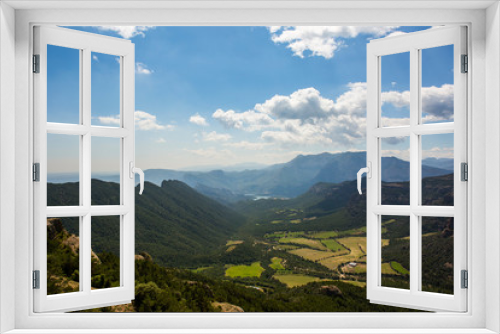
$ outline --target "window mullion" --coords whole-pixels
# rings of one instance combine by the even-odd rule
[[[420,203],[420,186],[421,182],[420,178],[421,170],[419,162],[420,160],[420,139],[419,135],[415,133],[415,129],[418,125],[419,121],[419,92],[420,76],[419,51],[415,48],[410,49],[410,125],[411,129],[410,138],[410,206],[411,210],[410,219],[410,292],[415,293],[419,290],[421,266],[420,255],[421,254],[420,233],[419,225],[420,219],[416,214],[413,209],[417,207]]]
[[[84,293],[90,293],[91,289],[91,216],[89,210],[83,218],[82,236],[80,239],[81,252],[80,256],[82,263],[80,275]],[[82,103],[82,122],[84,126],[90,129],[91,123],[91,50],[87,48],[82,51],[82,65],[81,69],[82,73],[81,77],[82,79],[81,97]],[[90,209],[91,203],[91,133],[89,131],[81,137],[82,142],[81,159],[81,181],[83,206]]]

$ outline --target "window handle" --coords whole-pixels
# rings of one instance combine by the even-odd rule
[[[367,167],[363,168],[360,169],[357,174],[357,188],[360,195],[362,195],[361,184],[362,175],[365,173],[367,174],[367,178],[371,178],[371,162],[368,162]]]
[[[141,169],[134,166],[134,162],[130,162],[129,164],[130,170],[130,177],[131,179],[135,179],[135,174],[139,174],[140,180],[139,185],[140,183],[140,188],[139,195],[142,195],[144,188],[144,173]]]

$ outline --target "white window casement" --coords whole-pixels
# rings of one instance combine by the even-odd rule
[[[396,4],[383,1],[353,1],[241,2],[229,4],[218,2],[133,1],[127,2],[99,1],[56,2],[11,0],[0,2],[0,244],[0,333],[27,333],[70,333],[85,330],[90,333],[121,332],[231,332],[364,333],[500,333],[500,230],[498,224],[500,217],[500,137],[498,129],[500,122],[500,9],[497,1],[430,2],[407,1]],[[369,182],[369,223],[376,227],[381,215],[406,215],[410,217],[412,250],[409,292],[380,287],[378,265],[371,266],[368,296],[372,301],[447,311],[434,313],[366,314],[357,313],[313,314],[119,314],[61,313],[57,311],[107,303],[102,299],[92,299],[87,282],[74,296],[87,294],[85,302],[75,301],[68,293],[66,305],[52,303],[41,288],[39,298],[32,288],[32,270],[42,263],[35,255],[37,245],[45,242],[33,223],[37,217],[52,215],[44,203],[33,201],[38,190],[32,180],[31,170],[36,150],[34,138],[43,138],[52,131],[80,136],[80,185],[82,193],[80,206],[60,209],[73,217],[81,217],[81,231],[85,233],[86,224],[94,214],[85,186],[90,177],[86,160],[85,141],[95,134],[122,140],[122,203],[117,207],[95,208],[97,215],[117,214],[122,216],[122,231],[128,228],[126,215],[133,214],[133,196],[127,199],[125,187],[134,187],[129,176],[129,164],[133,160],[133,118],[127,122],[126,104],[122,105],[122,129],[94,129],[85,117],[85,50],[94,48],[92,43],[77,39],[83,45],[61,45],[81,50],[82,118],[78,126],[60,126],[36,120],[37,84],[31,67],[37,25],[50,32],[56,26],[125,25],[402,25],[437,25],[466,27],[467,43],[462,45],[460,37],[433,44],[440,33],[435,29],[436,36],[425,39],[425,45],[395,42],[397,48],[389,50],[390,40],[370,43],[375,56],[407,51],[413,54],[412,104],[416,112],[411,115],[411,125],[404,129],[378,128],[378,105],[369,106],[368,138],[369,152],[373,175]],[[418,188],[412,187],[410,206],[394,208],[380,205],[379,181],[374,167],[379,158],[378,138],[407,135],[411,137],[412,179],[419,183],[419,136],[424,133],[453,133],[455,137],[455,176],[459,172],[461,162],[469,162],[469,181],[465,184],[455,179],[455,197],[468,198],[465,206],[449,208],[428,208],[420,204]],[[469,73],[460,78],[455,64],[455,118],[453,124],[423,125],[419,124],[418,101],[418,49],[451,44],[469,56]],[[454,217],[456,229],[455,256],[454,293],[452,297],[433,294],[420,298],[418,237],[420,216]],[[96,43],[97,51],[122,57],[122,74],[127,73],[127,58],[133,63],[133,53],[99,49],[102,43]],[[124,276],[125,288],[115,294],[114,303],[133,299]],[[370,261],[380,265],[380,248],[369,240]],[[459,272],[462,268],[469,271],[469,288],[461,290]],[[378,71],[378,66],[372,64],[368,79]],[[122,85],[133,84],[133,68],[131,82],[122,77]],[[460,103],[466,104],[462,112],[456,111]],[[124,102],[128,98],[123,85]],[[85,262],[80,266],[85,276]],[[132,140],[131,146],[127,146],[127,138]],[[82,243],[91,241],[83,236]],[[460,80],[464,87],[457,88]],[[377,231],[373,240],[380,237]],[[133,109],[133,86],[131,94]]]
[[[33,187],[34,199],[34,273],[36,277],[34,293],[34,312],[68,311],[128,303],[134,298],[134,214],[135,210],[134,165],[134,68],[134,46],[130,41],[54,27],[36,26],[34,30],[34,154],[34,171],[36,180]],[[52,295],[48,297],[47,290],[47,236],[46,218],[74,217],[79,220],[80,263],[79,268],[79,292]],[[49,47],[65,48],[79,53],[80,108],[78,124],[47,122],[48,91],[47,87]],[[55,136],[62,141],[76,139],[79,143],[79,205],[61,206],[48,206],[47,195],[48,150],[47,143],[47,136]],[[120,68],[120,127],[111,127],[93,126],[91,120],[91,61],[93,52],[117,56]],[[99,224],[103,222],[93,218],[102,216],[119,216],[120,232],[120,286],[106,289],[91,289],[91,231],[93,223]],[[92,150],[98,149],[92,140],[104,137],[115,138],[120,141],[116,155],[120,157],[120,202],[116,205],[93,205],[91,196]]]
[[[427,310],[466,311],[467,290],[462,276],[467,269],[467,181],[462,179],[461,171],[462,163],[467,163],[467,129],[466,124],[467,94],[467,73],[465,59],[467,55],[466,42],[466,27],[453,27],[432,29],[427,31],[371,41],[367,47],[367,160],[369,168],[367,182],[367,225],[368,263],[367,296],[372,302],[391,305],[397,305]],[[422,264],[423,260],[422,237],[423,222],[428,217],[446,217],[454,219],[454,233],[453,294],[433,293],[422,290]],[[424,52],[441,47],[453,47],[453,62],[454,92],[454,113],[452,122],[436,123],[426,123],[424,118],[422,70]],[[423,141],[429,136],[451,134],[454,138],[454,178],[453,182],[454,196],[454,206],[436,206],[426,205],[423,201],[422,166]],[[406,216],[409,221],[409,230],[410,290],[383,286],[381,266],[382,260],[382,216]],[[383,66],[390,67],[390,62],[383,62],[382,58],[392,55],[401,55],[406,53],[409,57],[410,76],[410,103],[408,125],[396,126],[386,126],[387,119],[383,119],[382,102],[382,87]],[[409,138],[410,178],[409,205],[395,205],[391,202],[385,203],[382,198],[383,190],[381,176],[383,167],[381,161],[384,139]]]

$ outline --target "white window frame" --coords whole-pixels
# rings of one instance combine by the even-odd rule
[[[34,204],[34,270],[39,270],[39,288],[34,290],[34,312],[70,311],[128,303],[135,298],[134,240],[135,202],[134,175],[132,171],[134,164],[135,149],[134,102],[135,84],[134,80],[135,62],[134,44],[127,40],[52,26],[34,26],[34,54],[39,55],[39,73],[33,74],[34,94],[34,162],[39,163],[39,181],[33,184]],[[79,124],[71,124],[47,122],[47,44],[78,50],[80,61],[79,81],[80,85],[80,97]],[[47,235],[46,218],[79,217],[80,262],[79,267],[79,291],[52,295],[47,295]],[[47,134],[71,135],[79,137],[79,206],[47,206]],[[91,61],[93,51],[119,57],[120,105],[120,122],[119,127],[92,126],[91,115]],[[120,274],[120,287],[91,290],[91,239],[92,217],[99,216],[119,216]],[[119,139],[120,191],[120,205],[91,205],[91,174],[92,139],[104,137]]]
[[[500,331],[498,316],[500,311],[499,282],[500,262],[498,258],[491,259],[487,268],[484,259],[487,248],[489,253],[499,254],[500,231],[497,223],[500,217],[500,176],[498,172],[500,138],[498,134],[500,98],[500,12],[496,1],[478,1],[450,2],[437,0],[432,2],[407,1],[398,3],[386,2],[343,1],[321,2],[268,2],[222,3],[214,1],[204,3],[188,2],[181,4],[177,2],[129,2],[125,3],[82,1],[74,4],[39,1],[35,2],[9,1],[0,4],[0,67],[2,71],[0,82],[1,103],[0,146],[0,180],[13,188],[0,188],[1,232],[0,264],[2,271],[0,285],[2,300],[0,304],[1,331],[16,329],[15,333],[36,333],[38,328],[68,333],[77,328],[94,333],[125,329],[130,333],[153,329],[165,329],[161,332],[187,332],[179,329],[190,329],[194,332],[244,332],[250,328],[254,332],[330,332],[371,333],[381,332],[414,333],[417,327],[421,333],[491,333]],[[266,25],[413,25],[464,24],[469,27],[469,49],[471,74],[468,79],[469,91],[469,131],[472,135],[468,144],[470,153],[469,214],[471,243],[468,247],[469,254],[470,286],[468,290],[469,309],[467,313],[403,314],[364,314],[354,313],[314,314],[41,314],[32,314],[31,263],[30,256],[32,211],[30,174],[32,147],[32,114],[30,62],[32,36],[30,32],[34,24],[57,24],[65,25]],[[8,181],[15,169],[15,211],[9,210],[7,198],[14,187],[14,181]],[[15,127],[15,147],[7,139],[14,134],[5,127]],[[15,218],[15,226],[5,218]],[[15,99],[6,94],[15,92]],[[15,12],[9,5],[19,8]]]
[[[367,179],[367,297],[371,302],[388,305],[401,306],[431,311],[435,310],[464,312],[467,308],[467,290],[461,287],[461,270],[467,270],[467,186],[468,182],[460,181],[461,163],[467,163],[467,129],[466,125],[467,105],[467,73],[461,72],[461,55],[467,55],[466,26],[450,26],[371,41],[367,47],[367,161],[371,175]],[[454,74],[454,120],[450,122],[427,124],[422,123],[421,87],[422,83],[422,50],[452,44],[453,50],[452,66]],[[453,268],[454,294],[433,293],[422,291],[422,219],[426,217],[454,217]],[[421,203],[422,171],[422,135],[452,134],[454,149],[454,206],[426,206]],[[381,285],[382,237],[382,216],[405,216],[409,217],[410,245],[410,282],[408,290],[385,287]],[[410,103],[409,125],[384,127],[382,121],[381,81],[382,77],[382,56],[409,53]],[[383,205],[382,200],[381,158],[382,152],[382,138],[407,136],[409,142],[410,164],[410,184],[409,205]]]

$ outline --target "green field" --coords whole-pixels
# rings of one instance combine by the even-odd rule
[[[337,237],[339,234],[338,232],[334,231],[327,231],[323,232],[320,232],[309,235],[309,237],[317,239],[325,239]]]
[[[251,266],[243,265],[232,266],[226,269],[225,276],[232,277],[260,277],[262,273],[265,269],[261,266],[260,262],[255,262],[250,265]]]
[[[393,261],[391,261],[390,264],[391,267],[397,272],[402,275],[408,275],[411,273],[408,270],[403,267],[400,263]]]
[[[335,255],[336,254],[330,251],[321,251],[308,248],[300,248],[302,249],[290,250],[289,253],[290,253],[301,257],[307,260],[314,262],[319,261],[323,259],[331,257]]]
[[[290,274],[288,275],[274,275],[273,278],[274,278],[285,284],[290,288],[305,285],[312,282],[320,281],[321,280],[317,277],[310,276],[297,274]]]
[[[334,252],[340,251],[341,250],[345,250],[345,248],[334,239],[325,239],[320,241],[329,249]]]
[[[394,270],[391,266],[390,263],[382,263],[381,270],[382,274],[389,275],[398,275],[399,273]]]
[[[272,263],[270,265],[269,263],[269,267],[275,270],[284,270],[285,268],[282,263],[283,259],[282,259],[278,257],[273,257],[271,260]]]
[[[319,250],[327,250],[328,248],[323,245],[320,241],[311,239],[303,238],[294,238],[287,237],[279,239],[279,243],[284,244],[293,244],[302,245]]]

